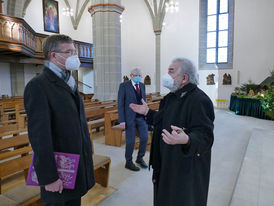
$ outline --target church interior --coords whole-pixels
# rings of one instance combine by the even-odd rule
[[[24,89],[28,82],[44,70],[44,58],[42,47],[44,39],[53,34],[65,34],[72,38],[81,64],[78,70],[71,72],[82,98],[93,150],[94,171],[96,184],[82,199],[82,205],[118,206],[122,205],[139,206],[153,206],[152,170],[142,169],[137,173],[124,169],[125,131],[118,126],[117,97],[120,83],[130,80],[130,71],[135,68],[142,69],[142,81],[145,85],[148,108],[158,110],[161,99],[170,91],[161,84],[161,77],[168,72],[169,65],[174,58],[183,57],[191,60],[197,69],[199,77],[198,87],[206,93],[214,105],[215,118],[210,180],[207,206],[274,206],[274,200],[274,110],[274,36],[273,13],[274,1],[268,0],[91,0],[1,0],[0,5],[0,161],[0,206],[21,205],[42,205],[39,188],[25,185],[32,154],[32,149],[28,139],[27,118],[23,101]],[[152,135],[150,130],[145,161],[149,161],[150,147]],[[135,148],[136,150],[141,140],[136,136]]]

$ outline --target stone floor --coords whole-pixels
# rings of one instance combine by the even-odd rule
[[[223,110],[215,110],[216,119],[215,120],[215,141],[212,150],[211,178],[209,191],[208,206],[274,206],[274,125],[274,121],[263,120],[244,116],[238,116],[229,111]],[[104,137],[95,139],[95,153],[111,156],[111,168],[109,185],[117,189],[117,191],[99,205],[102,206],[122,206],[126,205],[135,206],[149,206],[153,205],[153,193],[151,179],[151,171],[142,169],[140,172],[133,172],[124,168],[124,147],[115,147],[103,145]],[[149,153],[144,159],[148,160]],[[135,151],[135,157],[137,152]]]

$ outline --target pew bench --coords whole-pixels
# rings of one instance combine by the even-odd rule
[[[104,187],[108,187],[109,176],[110,172],[110,165],[111,161],[110,157],[106,156],[99,155],[95,154],[93,154],[94,173],[96,183],[98,183]]]
[[[0,129],[0,139],[4,138],[2,137],[13,136],[17,136],[21,134],[27,133],[27,128],[19,129],[18,130],[18,125],[14,125],[15,126],[14,128],[13,125],[10,126],[12,126],[12,127],[11,127],[5,128],[2,132]]]
[[[111,144],[112,146],[116,146],[121,147],[122,143],[123,132],[126,131],[118,125],[116,125],[111,127],[112,131],[112,135]],[[150,147],[152,138],[152,131],[148,131],[148,136],[147,149],[145,150],[150,151]],[[137,130],[136,133],[136,137],[135,142],[134,149],[138,149],[139,148],[140,140]]]
[[[29,145],[25,147],[22,147],[18,149],[9,150],[0,154],[0,176],[1,184],[3,179],[7,178],[11,178],[11,177],[16,175],[20,172],[24,172],[25,178],[26,180],[28,170],[31,162],[32,154],[32,149]],[[11,206],[20,205],[22,206],[34,204],[40,202],[40,188],[38,187],[28,186],[24,184],[19,185],[14,188],[10,189],[6,191],[2,191],[2,183],[0,186],[0,205],[7,205]]]
[[[105,112],[105,144],[108,145],[116,146],[120,147],[121,146],[122,138],[122,134],[124,130],[118,124],[118,111],[116,110],[112,110],[114,111],[109,111]],[[157,102],[151,102],[147,103],[148,107],[151,109],[156,110],[159,108],[159,101]],[[152,140],[151,139],[152,134],[150,131],[149,133],[149,140]],[[150,143],[149,141],[147,142]]]
[[[19,205],[23,206],[30,205],[42,205],[40,198],[40,187],[28,186],[24,184],[17,184],[17,186],[5,191],[2,190],[2,180],[7,180],[18,174],[23,172],[26,180],[32,156],[32,149],[29,143],[28,139],[27,134],[21,134],[21,132],[25,132],[27,129],[19,130],[15,132],[5,132],[4,138],[0,139],[0,205]],[[108,186],[110,166],[111,161],[109,157],[100,155],[93,154],[95,181],[104,187]]]
[[[110,157],[106,156],[100,155],[95,154],[94,151],[93,136],[92,129],[89,129],[91,142],[92,146],[93,159],[94,169],[95,182],[101,185],[104,187],[108,187],[109,177],[110,171],[110,167],[111,161]]]
[[[104,118],[100,118],[102,119],[97,119],[90,121],[88,121],[88,126],[89,130],[96,129],[97,133],[98,131],[99,133],[100,127],[104,127]]]
[[[96,131],[99,132],[100,128],[105,126],[104,119],[104,114],[105,112],[114,110],[117,108],[116,104],[114,105],[102,105],[94,107],[89,108],[85,108],[86,120],[87,118],[89,130],[96,128]]]

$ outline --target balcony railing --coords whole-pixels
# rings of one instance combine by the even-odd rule
[[[47,35],[38,33],[35,32],[23,19],[0,14],[0,55],[14,55],[14,54],[23,56],[33,58],[43,59],[44,57],[42,51],[42,45],[43,39],[47,37]],[[93,62],[93,44],[88,43],[79,41],[74,41],[76,49],[78,50],[78,54],[82,65],[80,66],[91,66]]]

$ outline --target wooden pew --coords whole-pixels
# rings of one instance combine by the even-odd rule
[[[105,122],[104,117],[105,112],[110,111],[117,109],[117,107],[115,103],[114,105],[98,106],[90,108],[85,109],[85,112],[88,123],[89,130],[96,128],[97,131],[99,131],[100,127],[104,127],[105,124],[103,123]]]
[[[0,139],[1,139],[6,136],[18,136],[20,134],[25,133],[27,132],[27,128],[22,128],[24,129],[19,129],[11,130],[0,132]]]
[[[29,144],[27,134],[21,135],[4,138],[0,140],[0,178],[1,182],[0,187],[0,205],[28,205],[41,203],[40,200],[40,187],[27,186],[24,184],[17,185],[17,186],[6,191],[2,191],[2,184],[3,180],[9,179],[18,175],[18,173],[24,173],[25,179],[27,178],[27,173],[31,162],[32,154],[32,149]]]
[[[90,137],[92,145],[93,159],[94,169],[95,181],[104,187],[108,187],[109,176],[110,172],[110,167],[111,161],[110,157],[106,156],[98,155],[94,153],[93,135],[92,130],[90,130]]]
[[[20,104],[16,104],[15,107],[16,122],[19,124],[19,128],[25,128],[27,125],[27,116],[25,111],[24,104],[22,103]]]
[[[16,105],[21,104],[23,104],[23,99],[15,98],[13,99],[6,100],[1,102],[0,114],[1,116],[0,120],[3,121],[7,121],[13,119],[15,119],[15,109]]]
[[[121,146],[122,132],[122,130],[117,128],[117,126],[114,128],[112,127],[118,124],[118,111],[116,110],[113,111],[111,111],[105,112],[104,116],[105,122],[104,121],[105,127],[105,144],[108,145],[117,146]]]
[[[24,172],[25,179],[27,177],[27,173],[31,160],[32,148],[30,147],[28,137],[26,133],[27,129],[22,129],[14,131],[8,131],[0,134],[4,137],[0,141],[0,180],[6,179],[13,176],[19,172]],[[1,194],[1,183],[0,186],[0,205],[27,205],[36,204],[42,205],[40,199],[40,191],[39,187],[28,186],[24,185],[18,185],[10,190],[6,191],[2,191],[3,194]],[[96,182],[104,187],[108,187],[109,175],[110,169],[110,165],[111,161],[109,157],[93,154],[94,170],[95,178]],[[92,141],[92,135],[91,138]]]
[[[14,122],[6,121],[2,122],[0,122],[0,134],[6,132],[17,130],[19,127],[19,125]]]
[[[146,94],[146,101],[148,102],[152,102],[153,98],[156,97],[161,96],[160,93],[161,92],[156,92],[154,93],[150,93]]]
[[[124,129],[119,126],[118,123],[118,111],[116,110],[112,111],[109,111],[105,113],[105,144],[108,145],[116,146],[120,147],[122,142],[122,134],[124,130]],[[159,107],[159,102],[149,102],[148,105],[150,109],[157,110]],[[150,144],[152,136],[152,132],[149,132],[148,146]]]

